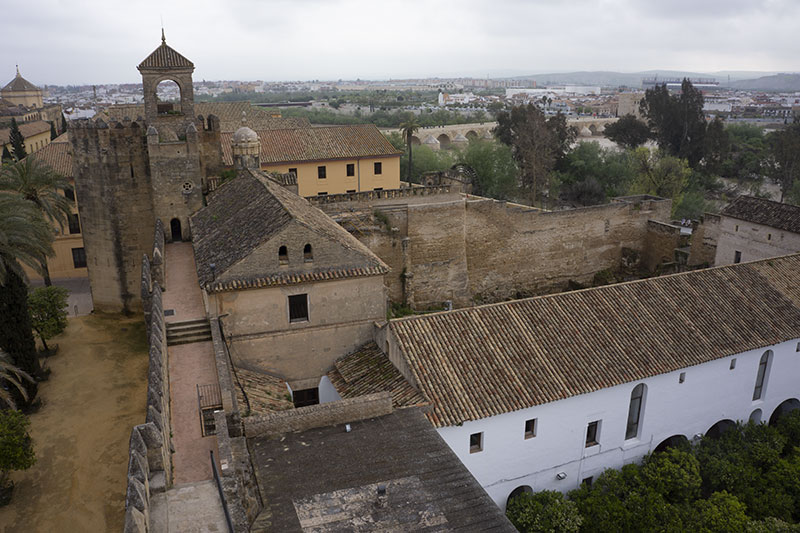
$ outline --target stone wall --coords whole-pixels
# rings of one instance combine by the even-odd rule
[[[705,213],[701,221],[693,225],[693,230],[688,261],[688,266],[692,267],[701,266],[713,266],[716,254],[717,247],[720,229],[720,216],[716,214]]]
[[[303,431],[317,427],[332,426],[385,415],[392,413],[391,392],[381,392],[350,399],[298,408],[286,411],[281,411],[266,415],[251,416],[244,419],[244,429],[246,437],[277,436],[287,432]]]
[[[249,531],[249,527],[259,514],[263,508],[253,465],[245,437],[232,431],[228,424],[225,411],[215,411],[216,434],[219,453],[220,475],[220,480],[227,505],[235,531]]]
[[[166,276],[165,253],[164,249],[165,245],[165,239],[164,226],[160,218],[155,222],[154,242],[152,254],[151,273],[153,280],[158,282],[162,289],[166,291]]]
[[[681,234],[681,228],[677,226],[653,220],[647,221],[647,230],[645,244],[641,257],[642,265],[650,271],[656,270],[662,263],[675,263],[675,250],[679,247]]]
[[[148,380],[145,423],[135,426],[131,433],[127,479],[125,533],[144,533],[150,530],[150,500],[155,494],[163,492],[172,485],[172,454],[170,420],[170,399],[166,339],[161,288],[157,281],[153,281],[149,261],[145,255],[142,261],[142,299],[147,305],[145,309],[149,346]]]

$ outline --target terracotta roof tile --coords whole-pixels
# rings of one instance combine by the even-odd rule
[[[293,409],[294,405],[289,394],[287,386],[284,380],[262,372],[257,372],[238,367],[235,367],[235,376],[239,386],[235,386],[239,411],[244,415],[249,402],[250,415],[262,414]],[[242,389],[243,387],[247,395],[246,403]]]
[[[771,200],[749,196],[740,196],[722,210],[722,215],[794,233],[800,233],[800,206],[777,202]]]
[[[149,69],[195,68],[192,62],[162,41],[162,44],[138,65],[137,70]]]
[[[262,164],[341,159],[382,156],[399,156],[403,153],[397,150],[373,124],[356,125],[264,130],[257,131],[261,142],[261,150],[260,159]],[[221,138],[223,153],[223,162],[228,165],[233,165],[231,142],[233,135],[223,134]]]
[[[28,91],[39,91],[40,89],[36,86],[24,78],[17,72],[15,78],[13,79],[0,90],[0,91],[5,92]]]
[[[429,417],[436,426],[449,426],[526,408],[673,371],[800,337],[800,254],[580,291],[395,320],[389,324],[421,393],[435,404]]]
[[[73,174],[71,146],[68,141],[68,133],[64,133],[52,141],[48,145],[31,155],[31,157],[41,161],[50,167],[59,174],[65,177],[71,178]]]
[[[355,352],[339,359],[334,364],[334,368],[327,375],[342,398],[352,398],[378,392],[389,391],[392,395],[393,406],[397,408],[430,405],[418,390],[412,387],[381,351],[375,343],[368,343]]]

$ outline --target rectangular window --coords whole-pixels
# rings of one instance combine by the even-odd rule
[[[526,439],[535,438],[536,434],[537,419],[530,419],[525,421],[524,432],[524,438]]]
[[[64,196],[69,200],[74,202],[75,200],[75,193],[74,189],[70,188],[68,189],[64,189]]]
[[[582,481],[582,485],[584,484],[589,488],[593,487],[592,486],[593,480],[593,476],[589,476],[591,477],[584,478]]]
[[[297,171],[297,168],[289,168],[288,171],[288,173],[293,174],[296,178],[298,173]]]
[[[345,192],[350,193],[354,193],[357,191],[353,189],[354,190],[348,190]]]
[[[470,435],[470,453],[474,453],[481,452],[483,448],[483,432],[478,432],[480,433],[475,433]]]
[[[684,383],[685,381],[686,374],[685,372],[681,372],[679,378],[679,383]]]
[[[318,166],[318,179],[325,179],[326,177],[326,166]]]
[[[349,177],[355,176],[355,165],[353,164],[347,164],[346,169],[346,175]]]
[[[593,421],[588,424],[586,436],[585,447],[589,447],[594,446],[598,444],[598,437],[599,421]]]
[[[83,268],[87,266],[85,248],[73,248],[72,251],[73,260],[74,268]]]
[[[741,251],[735,251],[734,263],[740,263],[741,261],[741,255],[742,257]]]
[[[329,193],[326,191],[320,191],[319,193],[318,191],[318,196],[321,196],[326,195]]]
[[[374,165],[374,174],[377,175],[381,175],[382,173],[382,163],[380,162],[375,162]]]
[[[771,233],[769,233],[767,237],[767,240],[770,241],[771,239]]]
[[[382,191],[383,189],[382,187],[378,187],[373,189],[375,191]]]
[[[309,317],[308,310],[308,299],[307,294],[301,294],[297,295],[292,295],[288,297],[290,322],[297,322],[308,321]]]
[[[78,214],[73,213],[68,216],[69,232],[71,234],[81,234],[80,227],[79,218]]]
[[[730,363],[730,370],[734,370],[736,366],[736,358],[732,358],[732,359]]]
[[[319,404],[319,389],[315,387],[315,388],[292,391],[292,397],[295,408]]]
[[[760,361],[757,373],[757,377],[753,395],[753,402],[762,398],[764,385],[769,358],[771,351],[767,351],[762,357]]]

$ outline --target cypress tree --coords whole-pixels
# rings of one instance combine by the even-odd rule
[[[16,120],[12,117],[9,139],[12,146],[12,154],[17,161],[24,159],[27,155],[24,145],[24,138],[20,131]]]
[[[54,140],[58,135],[56,131],[55,126],[53,121],[50,121],[50,136],[51,140]]]
[[[39,363],[29,315],[27,298],[28,289],[23,279],[13,270],[8,269],[5,285],[0,285],[0,317],[4,317],[0,323],[0,348],[4,349],[11,357],[14,365],[35,377],[41,375],[41,368]],[[24,382],[31,402],[34,398],[38,387],[36,383]]]
[[[67,131],[67,122],[65,116],[62,111],[61,118],[61,133],[63,133]]]

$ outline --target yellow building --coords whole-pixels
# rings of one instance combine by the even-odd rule
[[[400,157],[403,153],[395,149],[373,124],[314,127],[289,129],[277,129],[257,131],[260,143],[260,168],[266,172],[293,173],[297,176],[298,194],[305,197],[327,194],[340,194],[354,192],[395,189],[400,188]],[[231,144],[233,134],[223,133],[221,137],[224,164],[233,166],[233,158]]]
[[[87,277],[86,258],[76,200],[74,191],[66,194],[67,198],[73,201],[72,215],[63,230],[55,225],[56,236],[53,246],[55,255],[48,258],[48,267],[51,279],[76,278]],[[51,167],[54,171],[69,178],[74,187],[74,181],[72,177],[72,158],[67,134],[65,133],[55,139],[44,148],[35,153],[32,157]],[[28,267],[24,267],[26,273],[31,280],[40,280],[41,276]]]
[[[49,145],[51,141],[50,134],[51,131],[50,124],[44,121],[36,121],[34,122],[18,124],[20,132],[24,138],[24,146],[27,154],[32,154]],[[2,148],[6,147],[11,154],[12,148],[10,141],[10,128],[0,129],[0,153],[2,152]]]
[[[17,66],[15,78],[0,90],[0,97],[14,105],[30,108],[43,108],[42,92],[39,88],[22,77]]]

